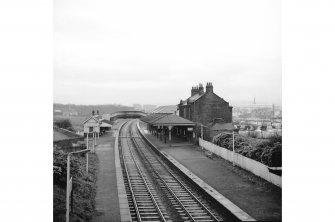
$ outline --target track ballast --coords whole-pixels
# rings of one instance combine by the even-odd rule
[[[187,179],[177,171],[170,167],[156,155],[138,131],[136,127],[136,120],[128,121],[121,129],[119,143],[120,155],[129,206],[133,221],[201,221],[205,222],[216,221],[229,221],[237,219],[225,212],[220,212],[207,197],[204,197],[203,192],[189,183]]]

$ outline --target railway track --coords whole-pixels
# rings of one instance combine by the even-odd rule
[[[120,154],[123,170],[128,201],[133,221],[203,221],[203,222],[232,220],[233,217],[223,212],[218,212],[210,201],[209,201],[181,175],[173,170],[158,157],[151,149],[136,129],[136,121],[128,121],[122,128],[119,142]]]

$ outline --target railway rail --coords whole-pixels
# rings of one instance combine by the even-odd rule
[[[123,170],[128,201],[133,221],[201,221],[206,222],[215,221],[236,220],[236,218],[226,212],[219,212],[210,200],[206,199],[197,188],[193,187],[185,177],[178,172],[175,171],[155,154],[137,130],[135,120],[126,123],[121,129],[119,144],[121,163]]]

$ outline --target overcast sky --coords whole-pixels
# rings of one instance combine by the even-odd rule
[[[191,87],[200,83],[212,82],[215,93],[232,104],[251,103],[255,97],[257,103],[263,103],[281,105],[281,1],[275,0],[181,1],[158,1],[64,0],[54,0],[54,102],[81,104],[118,104],[131,105],[135,103],[162,105],[176,104],[190,96]]]

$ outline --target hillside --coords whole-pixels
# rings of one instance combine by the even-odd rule
[[[100,114],[107,113],[111,113],[123,110],[134,110],[134,108],[132,107],[120,105],[113,104],[101,105],[84,105],[66,104],[54,103],[53,106],[53,110],[60,110],[64,113],[77,112],[79,117],[80,116],[90,116],[93,110],[97,111],[98,109]]]

